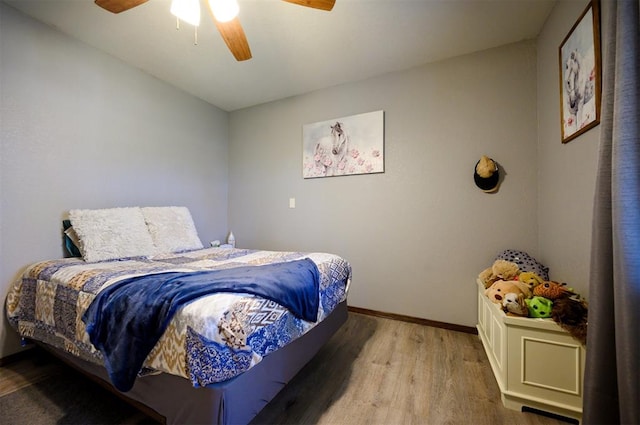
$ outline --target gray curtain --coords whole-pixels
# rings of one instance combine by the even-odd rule
[[[603,75],[601,131],[592,234],[588,329],[584,390],[583,422],[587,424],[640,424],[640,152],[640,25],[639,0],[602,0],[602,16]]]

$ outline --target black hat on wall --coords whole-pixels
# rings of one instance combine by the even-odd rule
[[[474,181],[477,187],[485,192],[490,193],[496,191],[498,188],[500,176],[498,164],[492,159],[484,155],[480,159],[476,164],[474,170]]]

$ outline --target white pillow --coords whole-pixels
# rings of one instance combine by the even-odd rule
[[[79,240],[79,248],[84,260],[88,262],[95,262],[123,258],[155,255],[157,251],[154,245],[140,208],[136,207],[121,208],[86,210],[75,209],[69,211],[69,218]]]
[[[196,228],[189,210],[185,207],[172,207],[146,207],[141,209],[153,241],[159,253],[171,253],[189,250],[202,249],[203,245],[198,236]]]

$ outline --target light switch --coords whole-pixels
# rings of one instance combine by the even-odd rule
[[[295,198],[289,198],[289,208],[293,208],[292,209],[296,207],[296,202]]]

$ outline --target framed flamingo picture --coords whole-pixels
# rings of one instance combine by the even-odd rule
[[[384,172],[384,111],[381,110],[303,125],[303,178],[313,178],[361,174],[380,173]]]
[[[581,15],[559,47],[561,121],[562,137],[562,143],[566,143],[599,124],[600,120],[601,74],[600,40],[599,17],[599,0],[592,0]]]

